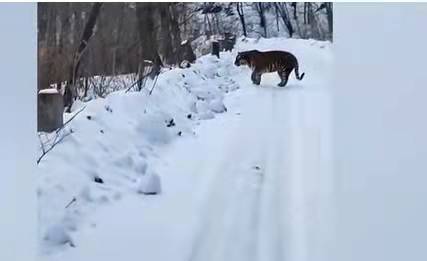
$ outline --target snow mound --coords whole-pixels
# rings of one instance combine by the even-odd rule
[[[153,173],[149,174],[143,175],[140,181],[138,188],[138,193],[145,194],[160,194],[161,192],[161,185],[160,176],[155,173]]]
[[[223,101],[224,96],[233,86],[232,76],[240,71],[233,65],[234,53],[221,53],[221,59],[209,55],[201,57],[189,68],[177,68],[160,73],[151,96],[149,92],[155,82],[149,78],[141,92],[127,92],[120,90],[110,93],[104,98],[93,99],[86,102],[75,102],[71,113],[64,113],[64,120],[68,120],[83,109],[61,132],[62,141],[42,159],[38,166],[38,192],[40,220],[40,238],[48,234],[51,241],[57,245],[71,240],[69,236],[79,232],[81,227],[88,225],[87,216],[106,204],[111,204],[130,193],[135,193],[135,185],[142,193],[157,193],[161,191],[160,178],[152,173],[153,161],[160,160],[159,150],[181,136],[192,137],[195,129],[201,120],[211,119],[215,117],[215,113],[225,112]],[[43,253],[59,251],[53,244],[42,244],[41,248]],[[129,86],[133,81],[131,75],[124,75],[118,82],[124,86]],[[52,142],[58,138],[53,134],[43,135],[43,139]],[[94,177],[102,177],[102,182],[97,182]],[[69,207],[64,208],[74,198],[76,199]],[[112,90],[120,86],[114,83]],[[54,224],[63,224],[62,228]]]
[[[222,99],[213,99],[209,104],[209,106],[210,110],[216,113],[222,113],[227,111],[226,106],[224,104]]]
[[[49,244],[56,245],[63,245],[68,244],[74,248],[74,244],[64,225],[59,224],[55,224],[48,229],[45,235],[44,240],[48,241]]]
[[[207,112],[201,113],[198,115],[198,119],[203,120],[207,120],[215,118],[215,117],[214,113],[210,111],[205,111]]]
[[[163,115],[158,114],[146,117],[145,116],[145,120],[140,122],[140,123],[136,128],[137,132],[141,134],[141,137],[143,137],[149,141],[154,144],[166,144],[170,142],[172,138],[172,133],[170,129],[165,127],[166,126],[165,122],[168,118]]]

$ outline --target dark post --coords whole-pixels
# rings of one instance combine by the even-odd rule
[[[63,113],[64,109],[63,98],[61,94],[56,91],[56,89],[48,89],[46,90],[41,90],[38,95],[38,131],[51,132],[63,126]]]
[[[219,54],[220,50],[220,46],[218,41],[212,41],[212,53],[210,54],[215,55],[219,58],[220,58]]]
[[[181,43],[181,49],[182,57],[181,61],[185,60],[189,62],[189,63],[193,63],[196,59],[196,55],[195,55],[191,46],[191,45],[190,41],[186,40]]]
[[[232,51],[236,42],[236,36],[230,33],[225,33],[224,46],[224,50],[227,51]]]

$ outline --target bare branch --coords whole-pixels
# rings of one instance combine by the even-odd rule
[[[70,132],[63,134],[65,135],[60,135],[60,131],[64,129],[67,124],[71,122],[74,118],[86,108],[86,106],[85,106],[82,108],[76,113],[66,122],[64,123],[62,127],[57,130],[56,129],[55,138],[51,146],[47,149],[45,149],[42,141],[41,140],[42,146],[42,154],[37,160],[37,164],[39,164],[42,158],[49,152],[66,137],[73,133],[73,132],[71,129]]]

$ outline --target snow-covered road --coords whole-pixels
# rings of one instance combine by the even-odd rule
[[[160,261],[167,260],[199,261],[220,260],[272,260],[309,260],[308,255],[316,255],[315,251],[322,251],[324,241],[321,230],[328,226],[322,218],[328,211],[327,205],[331,200],[330,195],[329,106],[328,96],[321,92],[312,92],[306,87],[295,83],[286,88],[278,88],[266,85],[259,88],[251,86],[236,91],[227,98],[228,113],[204,123],[196,130],[197,138],[189,137],[179,140],[163,151],[166,162],[158,162],[158,171],[162,173],[164,193],[160,196],[130,196],[98,212],[92,219],[97,220],[96,229],[84,229],[76,238],[79,243],[77,248],[69,250],[61,260],[142,260]]]
[[[188,135],[156,150],[156,154],[161,156],[151,158],[151,167],[162,175],[162,194],[146,196],[130,193],[112,204],[100,208],[88,217],[94,225],[87,225],[72,235],[77,247],[42,257],[41,260],[82,261],[88,260],[165,261],[217,261],[221,260],[244,261],[291,261],[326,260],[328,251],[332,251],[333,227],[333,181],[331,165],[331,100],[328,90],[328,72],[323,57],[316,57],[309,51],[302,52],[303,67],[307,74],[303,81],[297,81],[293,73],[287,87],[281,88],[277,87],[278,78],[276,74],[265,74],[260,87],[256,87],[250,83],[249,71],[243,69],[231,79],[240,84],[240,89],[229,93],[224,101],[228,111],[198,125],[195,129],[196,136]]]

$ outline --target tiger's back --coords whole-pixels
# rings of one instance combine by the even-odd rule
[[[252,63],[252,67],[264,73],[275,72],[280,70],[284,70],[286,68],[293,68],[298,66],[297,60],[295,56],[288,52],[280,51],[270,51],[266,52],[259,52],[253,56]]]

